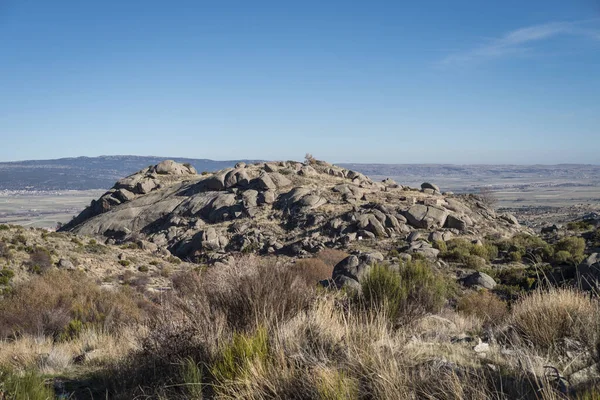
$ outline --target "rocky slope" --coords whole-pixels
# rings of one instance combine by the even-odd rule
[[[255,252],[300,256],[317,252],[326,246],[354,250],[368,248],[388,251],[395,249],[407,253],[420,253],[429,258],[435,258],[438,251],[429,244],[459,236],[475,240],[491,235],[498,237],[508,237],[525,230],[511,214],[498,214],[475,196],[444,193],[434,184],[424,183],[420,189],[405,187],[389,179],[377,183],[360,173],[315,160],[307,163],[289,162],[270,162],[247,165],[241,162],[233,168],[199,176],[192,167],[167,160],[120,180],[107,192],[62,229],[79,234],[100,237],[109,243],[144,240],[164,249],[181,258],[205,262],[215,261],[232,252]]]
[[[182,271],[187,271],[198,266],[183,262],[165,251],[162,251],[148,242],[142,247],[136,243],[129,243],[119,246],[102,244],[91,238],[65,233],[49,232],[43,229],[25,228],[18,226],[1,224],[0,229],[0,297],[9,286],[25,281],[34,276],[55,268],[75,273],[79,271],[97,282],[104,287],[111,288],[126,284],[153,292],[171,289],[172,283],[170,277]]]

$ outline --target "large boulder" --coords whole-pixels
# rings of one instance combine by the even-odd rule
[[[581,281],[582,287],[585,289],[600,289],[600,253],[593,253],[585,260],[579,265],[577,269],[578,277]]]
[[[384,257],[380,252],[374,252],[357,255],[352,255],[347,257],[338,263],[334,268],[332,275],[332,279],[338,289],[347,286],[354,288],[359,287],[359,283],[370,271],[372,266],[378,262],[382,261]]]
[[[496,285],[495,280],[490,276],[482,272],[476,272],[469,275],[462,280],[464,284],[469,287],[476,287],[487,289],[493,289]]]
[[[186,165],[178,163],[172,160],[165,160],[155,166],[154,169],[157,174],[169,175],[197,174],[196,170],[190,165]]]
[[[427,182],[425,182],[421,184],[421,188],[423,191],[427,189],[430,189],[434,191],[435,192],[440,193],[440,189],[437,185]]]
[[[409,224],[417,228],[426,229],[434,227],[440,228],[444,226],[448,215],[448,213],[445,209],[433,206],[429,206],[418,204],[413,206],[405,212],[404,216],[405,216]]]

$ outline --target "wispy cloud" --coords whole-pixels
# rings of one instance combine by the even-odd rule
[[[597,26],[597,20],[590,21],[566,22],[554,22],[526,27],[520,28],[507,33],[500,37],[489,40],[484,44],[478,47],[464,51],[456,52],[445,57],[440,63],[443,66],[462,64],[517,55],[523,55],[531,52],[535,43],[539,42],[560,36],[575,36],[586,37],[593,40],[600,41],[600,30]],[[590,26],[592,22],[596,28]]]

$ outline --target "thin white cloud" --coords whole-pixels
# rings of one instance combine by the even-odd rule
[[[516,55],[523,55],[530,52],[534,43],[565,35],[586,37],[595,40],[600,41],[600,29],[596,28],[590,28],[590,22],[597,22],[597,20],[590,21],[566,22],[554,22],[526,27],[514,30],[498,38],[490,40],[485,44],[479,47],[465,51],[457,52],[447,56],[439,63],[446,66],[486,60],[487,59],[499,58]]]

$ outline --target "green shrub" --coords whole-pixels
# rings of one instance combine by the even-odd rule
[[[498,257],[498,249],[494,244],[486,243],[479,245],[472,243],[464,239],[453,239],[445,243],[446,250],[440,249],[442,252],[440,257],[446,260],[464,264],[470,268],[479,269],[484,267],[486,263]]]
[[[446,300],[451,291],[449,284],[444,278],[435,272],[430,265],[422,261],[414,261],[407,263],[400,267],[399,271],[395,271],[389,267],[381,265],[374,265],[369,273],[361,282],[362,296],[361,300],[366,307],[377,312],[384,311],[393,323],[400,318],[411,318],[426,312],[435,312],[439,310]]]
[[[0,224],[0,231],[10,230],[10,227],[8,225],[4,224]]]
[[[14,276],[14,271],[4,268],[0,271],[0,285],[7,285]]]
[[[537,274],[534,269],[524,268],[508,268],[500,271],[495,274],[494,278],[499,282],[504,285],[510,286],[517,287],[522,290],[526,291],[532,289],[535,282],[537,278]]]
[[[34,371],[29,371],[22,375],[12,374],[14,373],[0,371],[0,397],[12,400],[47,400],[55,398],[55,393],[51,386],[46,384],[44,378]]]
[[[593,246],[600,247],[600,228],[598,228],[590,235],[590,239],[592,243]]]
[[[138,267],[138,271],[141,272],[145,273],[149,271],[149,267],[144,265]]]
[[[561,251],[556,252],[554,256],[554,260],[555,262],[560,264],[564,264],[572,262],[572,256],[570,252],[563,250],[559,250]]]
[[[98,243],[92,240],[89,244],[85,245],[83,248],[85,252],[95,254],[104,254],[108,253],[108,248],[104,245]]]
[[[130,249],[135,250],[140,249],[140,246],[135,242],[129,242],[125,244],[120,246],[121,249]]]
[[[184,388],[188,395],[187,399],[200,400],[203,398],[202,387],[203,389],[203,375],[202,368],[196,363],[192,357],[186,357],[181,364],[181,377]]]
[[[178,265],[181,264],[182,260],[177,257],[173,256],[169,256],[168,260],[166,260],[172,264]]]
[[[11,239],[11,244],[17,245],[19,244],[26,245],[27,241],[26,237],[24,235],[20,234],[16,235]]]
[[[78,319],[72,319],[68,324],[58,336],[60,341],[66,341],[74,339],[78,337],[82,331],[84,327],[84,323]]]
[[[574,222],[570,222],[566,225],[568,230],[579,231],[584,231],[593,228],[593,226],[590,222],[584,221],[572,221]]]
[[[247,334],[234,333],[232,341],[222,347],[218,358],[211,368],[211,373],[217,381],[222,383],[245,377],[249,369],[254,362],[265,365],[269,356],[269,347],[267,329],[260,327],[253,334],[245,335]]]
[[[442,240],[436,240],[432,244],[434,248],[439,250],[443,253],[449,250],[448,249],[446,242]]]
[[[130,265],[132,263],[128,260],[119,260],[118,263],[122,266],[126,267]]]
[[[514,261],[520,261],[524,258],[533,262],[542,261],[550,261],[554,253],[553,247],[539,237],[522,233],[514,236],[513,238],[496,242],[495,244],[499,250],[505,252],[509,260]]]
[[[561,257],[566,257],[565,251],[570,255],[570,262],[577,263],[581,262],[585,258],[584,254],[586,243],[584,239],[579,237],[565,237],[557,242],[554,246],[556,252],[562,252]]]

